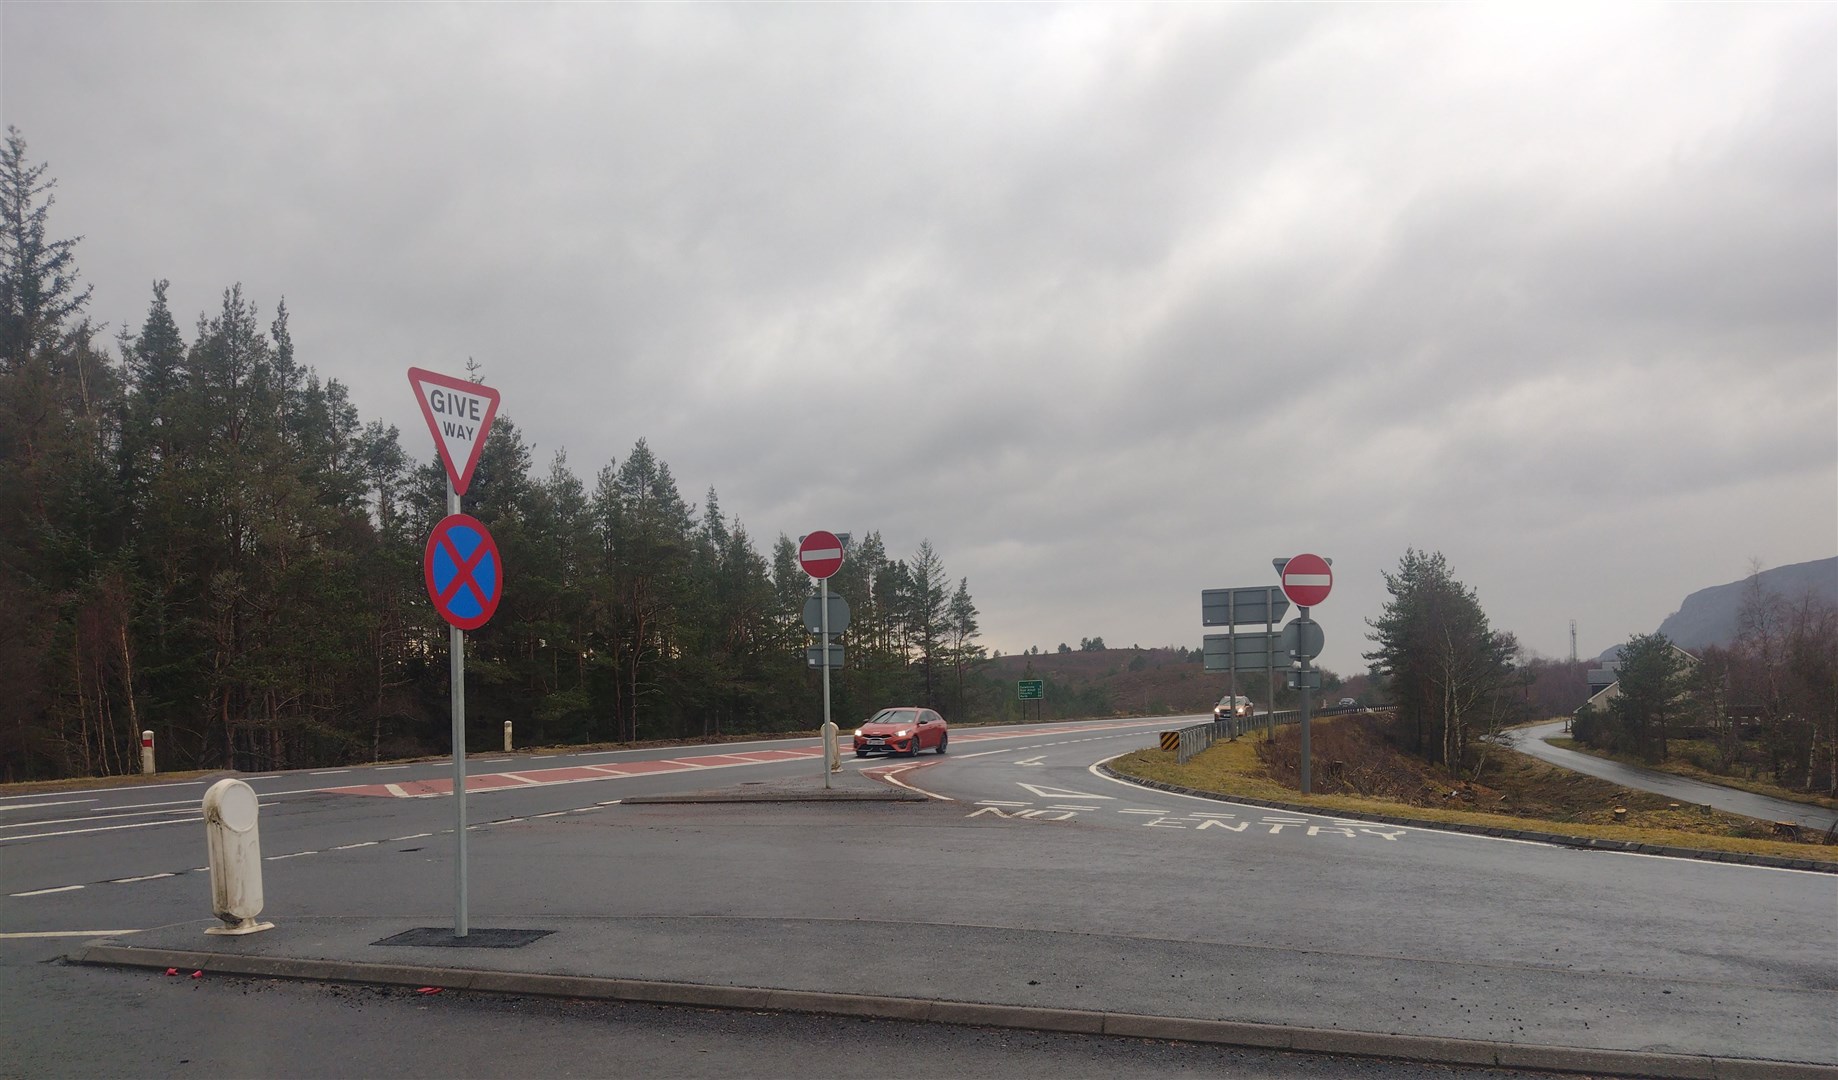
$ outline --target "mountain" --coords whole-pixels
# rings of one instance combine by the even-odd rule
[[[1729,645],[1736,636],[1737,617],[1749,581],[1745,579],[1696,591],[1687,596],[1679,609],[1662,621],[1657,629],[1682,649],[1695,650],[1712,645]],[[1791,602],[1811,594],[1838,605],[1838,557],[1773,568],[1758,574],[1763,592],[1778,594]],[[1616,645],[1603,652],[1599,659],[1605,661],[1617,658],[1621,645]]]

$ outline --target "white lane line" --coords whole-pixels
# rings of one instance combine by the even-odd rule
[[[197,806],[197,799],[166,799],[160,803],[124,803],[119,806],[97,806],[94,810],[90,810],[90,814],[107,814],[116,810],[153,810],[154,806]],[[96,821],[93,816],[87,821]]]
[[[330,850],[339,851],[349,850],[377,845],[379,841],[367,841],[334,847]]]
[[[99,808],[91,812],[91,816],[80,818],[52,819],[32,822],[22,822],[0,826],[0,830],[6,830],[41,827],[45,826],[99,821],[132,817],[155,817],[164,815],[194,813],[199,812],[196,804],[185,808],[137,813],[104,813],[108,808]]]
[[[562,816],[572,813],[579,812],[575,810],[565,810],[535,815],[533,816],[538,819]]]
[[[202,815],[194,817],[108,826],[89,829],[79,829],[13,836],[0,837],[0,843],[15,841],[130,829],[202,821]]]
[[[175,877],[177,873],[169,872],[116,879],[110,879],[108,883],[121,884],[164,878]]]
[[[280,778],[281,774],[265,774],[255,776],[241,777],[240,779],[247,781],[273,779]]]
[[[31,897],[80,890],[86,886],[80,885],[66,886],[8,894],[12,897]]]
[[[490,759],[479,759],[479,763],[500,763],[509,762],[515,759],[508,757],[500,757],[502,758]]]
[[[376,768],[376,771],[383,771],[404,770],[409,768],[412,766],[404,765],[397,765],[395,766],[380,766]]]
[[[18,932],[0,933],[0,939],[43,939],[73,937],[110,937],[141,933],[144,929],[114,929],[104,930],[53,932]]]
[[[76,791],[0,797],[0,801],[11,802],[21,799],[44,798],[48,795],[91,794],[102,794],[127,791],[158,789],[171,789],[190,786],[201,787],[205,785],[204,781],[159,783],[123,786],[97,789],[85,789]]]
[[[98,799],[80,799],[78,800],[67,800],[30,804],[23,804],[15,806],[0,806],[0,812],[45,807],[75,805],[98,802]]]
[[[431,837],[434,834],[427,832],[414,834],[387,839],[382,843],[392,843],[421,838]]]
[[[279,861],[319,853],[315,850],[298,852],[282,855],[270,856],[265,858],[264,861]]]
[[[325,770],[309,772],[308,775],[313,776],[342,775],[353,771],[349,769],[340,769],[338,770]]]
[[[561,756],[556,754],[548,754],[546,755],[536,755],[532,756],[531,760],[546,760]]]

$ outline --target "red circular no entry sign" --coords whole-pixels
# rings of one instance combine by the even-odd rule
[[[834,533],[819,530],[805,537],[800,546],[798,556],[801,568],[813,579],[827,579],[839,569],[843,561],[843,550],[841,542]]]
[[[1282,571],[1282,588],[1285,594],[1297,607],[1306,608],[1315,606],[1327,598],[1331,591],[1333,578],[1331,568],[1325,559],[1313,554],[1302,554],[1288,560]]]

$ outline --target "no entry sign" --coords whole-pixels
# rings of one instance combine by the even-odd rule
[[[444,620],[462,630],[473,630],[485,624],[494,614],[502,595],[502,569],[500,555],[494,540],[481,522],[466,514],[453,514],[438,523],[429,537],[424,558],[424,571],[429,596]]]
[[[1325,559],[1313,554],[1302,554],[1289,559],[1281,571],[1283,593],[1298,607],[1306,608],[1316,606],[1327,598],[1331,590],[1333,580],[1331,568]]]
[[[819,530],[810,534],[803,539],[798,552],[799,563],[805,573],[815,579],[826,579],[836,573],[843,561],[843,549],[841,541],[834,533]]]

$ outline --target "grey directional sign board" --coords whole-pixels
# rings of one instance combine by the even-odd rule
[[[1298,618],[1287,623],[1281,633],[1281,647],[1285,654],[1296,659],[1312,659],[1320,654],[1324,646],[1324,634],[1320,625],[1311,619],[1307,620]]]
[[[1202,590],[1202,613],[1204,626],[1219,626],[1261,624],[1274,624],[1281,621],[1289,606],[1289,602],[1278,586]]]
[[[828,667],[832,669],[841,669],[844,665],[844,646],[832,642],[828,647]],[[823,646],[809,646],[807,650],[807,666],[811,668],[821,668],[825,666],[825,651]]]
[[[1204,670],[1209,671],[1248,670],[1275,667],[1287,669],[1291,659],[1282,649],[1280,632],[1274,633],[1257,632],[1231,635],[1205,635],[1203,642]]]
[[[828,631],[833,635],[847,630],[850,620],[850,607],[842,596],[832,593],[828,597],[829,616],[828,621]],[[823,631],[823,605],[820,597],[813,595],[806,600],[803,610],[803,619],[808,632],[820,635]]]
[[[1299,671],[1291,670],[1287,677],[1287,684],[1289,689],[1302,689],[1319,690],[1321,686],[1321,671],[1317,669],[1312,669],[1307,671]]]
[[[1019,700],[1037,700],[1044,698],[1044,680],[1019,680],[1017,683]]]

